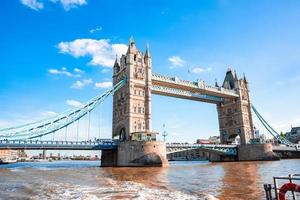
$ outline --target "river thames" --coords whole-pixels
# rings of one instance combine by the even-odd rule
[[[24,163],[19,163],[0,166],[0,190],[1,194],[0,199],[173,199],[204,199],[208,196],[212,199],[244,199],[251,200],[264,199],[263,183],[272,183],[272,176],[283,176],[300,171],[300,160],[282,160],[280,161],[246,162],[211,163],[206,161],[198,162],[185,161],[177,162],[170,162],[170,167],[160,168],[99,168],[99,161],[67,161]]]

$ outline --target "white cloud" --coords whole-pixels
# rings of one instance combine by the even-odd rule
[[[86,0],[51,0],[51,2],[56,3],[56,2],[60,2],[66,11],[68,11],[73,8],[75,8],[79,6],[83,6],[83,5],[87,4]]]
[[[84,71],[78,68],[74,68],[73,71],[76,73],[84,73]]]
[[[97,27],[88,31],[92,34],[94,33],[102,30],[102,29],[101,25],[100,27]]]
[[[46,111],[42,113],[42,116],[46,118],[47,117],[52,117],[57,115],[57,113],[53,111]]]
[[[70,99],[72,100],[66,100],[66,102],[69,106],[76,107],[77,108],[82,106],[83,105],[80,101],[74,100]]]
[[[98,88],[108,88],[112,87],[112,82],[108,81],[106,82],[99,82],[95,83],[95,87]]]
[[[44,4],[43,3],[38,1],[39,0],[21,0],[21,3],[26,6],[32,9],[37,11],[42,9],[44,8]]]
[[[48,73],[54,75],[64,75],[70,77],[79,77],[82,76],[78,73],[83,73],[83,71],[77,68],[73,68],[75,69],[73,71],[76,73],[72,73],[68,71],[66,67],[62,67],[61,69],[57,69],[53,68],[48,70]]]
[[[126,53],[127,47],[125,44],[111,44],[109,39],[104,39],[96,40],[92,39],[76,39],[76,40],[68,42],[60,42],[58,45],[58,49],[59,47],[61,53],[68,54],[73,56],[76,58],[86,56],[90,56],[93,58],[90,62],[91,65],[98,65],[106,67],[111,67],[113,66],[116,54],[120,57],[121,55]]]
[[[77,89],[81,89],[87,85],[92,84],[93,83],[92,79],[85,79],[81,81],[76,81],[76,82],[72,84],[71,88]]]
[[[173,56],[167,59],[172,63],[172,66],[169,68],[172,69],[179,67],[183,67],[186,63],[187,62],[183,60],[183,59],[178,56]]]
[[[203,72],[207,72],[212,70],[212,68],[210,67],[204,68],[198,67],[196,67],[192,69],[191,71],[192,72],[190,73],[199,74]]]

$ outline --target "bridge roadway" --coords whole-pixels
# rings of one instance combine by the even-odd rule
[[[118,140],[106,139],[102,139],[97,141],[50,141],[28,140],[0,140],[0,149],[23,150],[100,150],[117,149],[119,142]],[[174,143],[166,143],[167,153],[168,154],[189,150],[201,148],[205,151],[209,151],[225,155],[236,155],[237,153],[236,149],[236,145],[223,145],[201,144]]]
[[[0,150],[2,149],[23,150],[100,150],[113,149],[117,149],[119,142],[118,140],[106,139],[100,139],[102,140],[94,141],[50,141],[28,140],[0,140]]]
[[[119,140],[107,139],[102,139],[95,141],[50,141],[28,140],[0,140],[0,150],[8,149],[15,150],[102,150],[117,149],[119,144]],[[237,145],[207,144],[201,144],[179,143],[166,143],[167,154],[171,154],[173,153],[201,148],[203,151],[215,153],[222,155],[237,156]],[[278,146],[273,146],[273,152],[300,152],[300,146],[296,147]]]

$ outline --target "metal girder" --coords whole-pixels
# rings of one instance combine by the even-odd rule
[[[167,143],[166,146],[167,150],[167,154],[169,154],[183,151],[187,151],[197,149],[202,149],[208,151],[214,152],[219,154],[228,155],[237,155],[237,146],[235,145],[221,145],[203,144],[183,144]],[[169,150],[171,151],[168,151]]]
[[[239,97],[239,96],[235,90],[232,90],[226,89],[222,87],[217,87],[206,85],[204,81],[191,82],[191,81],[182,80],[176,77],[170,77],[158,74],[153,73],[152,76],[152,84],[158,86],[163,86],[171,88],[181,89],[187,91],[194,92],[192,93],[205,94],[211,96],[226,98],[234,98]]]
[[[106,139],[100,139],[102,140],[92,141],[50,141],[28,140],[0,140],[0,150],[3,149],[24,150],[37,150],[41,149],[46,150],[96,150],[113,149],[117,149],[119,143],[118,140]]]
[[[168,96],[173,96],[173,97],[189,99],[199,101],[204,101],[212,103],[219,103],[224,102],[224,98],[222,97],[215,96],[204,94],[197,93],[185,90],[162,86],[154,85],[152,87],[152,93],[157,94]]]

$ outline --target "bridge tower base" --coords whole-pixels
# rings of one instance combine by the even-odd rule
[[[128,141],[120,143],[120,144],[117,150],[111,151],[113,150],[103,150],[101,158],[101,166],[104,167],[161,167],[168,166],[168,161],[166,155],[166,146],[164,142],[150,141]]]
[[[238,160],[241,161],[264,161],[277,160],[281,159],[273,152],[272,144],[246,144],[238,147]]]

